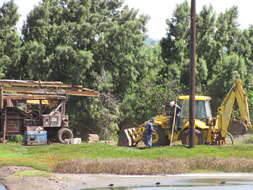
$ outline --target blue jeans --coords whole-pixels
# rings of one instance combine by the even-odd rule
[[[145,145],[150,148],[151,146],[152,148],[152,134],[146,134]]]

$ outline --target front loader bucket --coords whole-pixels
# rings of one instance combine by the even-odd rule
[[[119,134],[118,145],[119,146],[133,146],[133,139],[132,135],[135,130],[135,128],[130,128],[126,129],[121,129]]]
[[[119,134],[118,142],[117,145],[120,146],[129,146],[129,142],[125,132],[124,129],[120,129]]]
[[[138,142],[142,140],[143,134],[143,133],[145,129],[144,127],[136,127],[138,128],[133,128],[121,129],[119,135],[118,146],[135,146],[139,143]]]

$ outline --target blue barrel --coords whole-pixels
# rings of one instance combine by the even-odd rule
[[[42,145],[47,144],[47,131],[39,131],[41,132],[33,131],[29,131],[25,132],[25,144],[28,145]]]

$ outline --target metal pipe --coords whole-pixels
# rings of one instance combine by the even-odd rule
[[[189,122],[190,126],[189,143],[189,148],[193,148],[194,146],[194,135],[195,117],[195,83],[196,83],[195,79],[195,75],[196,75],[195,71],[196,65],[195,67],[196,48],[196,0],[191,0],[191,30],[190,55],[190,93],[189,112]]]

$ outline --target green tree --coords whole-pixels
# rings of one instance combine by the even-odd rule
[[[0,77],[3,78],[3,77],[14,78],[16,73],[15,73],[17,65],[20,59],[20,53],[21,41],[18,34],[16,30],[16,25],[19,18],[19,16],[17,10],[17,6],[15,5],[13,0],[12,0],[3,4],[0,8],[0,27],[1,25],[0,32]]]
[[[183,86],[184,93],[188,93],[189,79],[189,66],[190,48],[189,44],[190,32],[190,7],[187,1],[186,1],[181,4],[179,4],[173,14],[173,16],[171,19],[167,19],[166,23],[168,24],[167,36],[161,40],[162,56],[165,64],[160,73],[163,79],[176,79],[178,85]],[[215,44],[216,44],[214,39],[215,35],[216,25],[216,15],[214,12],[212,7],[208,7],[204,6],[197,17],[197,45],[196,49],[197,53],[197,92],[202,93],[207,91],[207,84],[212,72],[210,72],[212,68],[216,61],[213,58],[216,53]]]
[[[146,66],[143,60],[144,55],[140,51],[144,44],[145,34],[145,25],[147,21],[147,17],[142,15],[138,16],[138,11],[123,5],[123,1],[119,0],[43,0],[39,5],[34,8],[28,16],[22,31],[25,46],[23,52],[22,60],[20,64],[24,67],[22,79],[58,80],[69,83],[83,84],[87,87],[96,89],[107,94],[105,97],[115,96],[121,101],[126,94],[145,74]],[[113,103],[112,99],[89,99],[71,98],[70,103],[72,106],[70,115],[72,119],[72,125],[82,128],[81,123],[87,123],[83,131],[89,131],[90,126],[98,131],[104,139],[106,136],[105,131],[110,131],[109,128],[113,128],[118,121],[114,118],[119,118],[118,104]],[[102,130],[97,130],[100,125],[107,123],[108,129],[101,127]],[[108,112],[115,114],[113,118],[108,114],[103,114]],[[38,75],[38,69],[42,71]],[[81,113],[78,111],[86,109]]]
[[[216,27],[216,15],[212,7],[208,6],[210,7],[204,6],[200,12],[197,18],[197,46],[196,50],[197,56],[197,91],[200,93],[207,93],[208,89],[208,83],[210,78],[212,78],[212,74],[213,74],[212,70],[217,61],[214,57],[217,57],[217,51],[215,47],[216,46],[216,42],[214,39]]]
[[[245,83],[248,88],[248,89],[252,90],[253,88],[253,48],[252,50],[253,44],[253,26],[248,27],[250,28],[244,30],[240,33],[238,41],[235,47],[235,52],[240,55],[245,59],[245,61],[247,68],[247,75],[245,78]]]
[[[213,107],[217,108],[224,98],[226,93],[228,93],[228,92],[234,83],[235,79],[242,79],[244,82],[248,74],[247,67],[247,66],[243,57],[236,54],[231,54],[233,55],[225,55],[216,65],[213,72],[217,72],[216,76],[211,83],[209,87],[209,92],[210,94],[213,98]]]
[[[217,78],[217,68],[223,67],[218,64],[223,64],[224,56],[235,54],[240,32],[237,21],[238,15],[238,11],[236,7],[231,8],[222,13],[217,16],[212,7],[204,6],[197,16],[197,44],[196,48],[197,54],[196,60],[197,64],[197,93],[209,93],[211,83],[215,81],[214,78]],[[184,91],[187,92],[189,83],[189,48],[190,10],[189,5],[186,1],[181,4],[179,4],[173,14],[173,18],[166,20],[168,27],[167,36],[161,40],[162,57],[165,62],[164,66],[161,70],[162,78],[169,78],[176,79],[179,85],[186,87]],[[225,81],[219,81],[225,84]]]
[[[46,80],[50,74],[51,73],[51,69],[49,67],[48,59],[47,59],[45,54],[46,54],[45,46],[43,44],[39,43],[36,41],[30,41],[25,44],[22,48],[22,57],[20,61],[21,63],[25,63],[20,66],[20,70],[19,74],[20,78],[25,78],[31,80]]]
[[[139,82],[134,84],[131,89],[128,90],[122,101],[120,109],[121,113],[121,125],[125,127],[137,125],[150,118],[165,111],[166,111],[169,100],[173,100],[180,91],[181,93],[181,88],[176,86],[175,82],[171,80],[160,80],[161,78],[159,75],[159,73],[164,64],[164,63],[160,55],[161,53],[161,49],[158,43],[153,45],[148,44],[143,48],[142,52],[143,56],[143,60],[147,67],[143,66],[143,76],[138,80]]]
[[[189,58],[189,28],[190,22],[189,18],[190,12],[190,7],[186,0],[181,4],[177,5],[176,10],[175,10],[171,19],[167,19],[166,22],[168,26],[167,30],[167,34],[165,38],[162,38],[160,43],[162,52],[161,53],[163,59],[165,63],[164,67],[161,69],[160,74],[163,79],[168,80],[172,80],[176,79],[177,83],[181,85],[187,86],[189,82],[188,68]]]
[[[237,7],[233,7],[229,9],[227,9],[224,13],[220,13],[217,19],[216,25],[216,29],[215,36],[216,46],[217,50],[220,50],[220,54],[219,54],[221,57],[224,52],[230,54],[234,52],[237,43],[239,32],[239,25],[237,20],[238,18],[238,9]]]
[[[224,13],[216,14],[211,6],[204,6],[197,16],[197,45],[196,49],[197,53],[196,59],[197,65],[196,69],[197,73],[197,93],[210,95],[213,99],[213,107],[217,107],[221,102],[232,85],[235,79],[239,78],[244,81],[246,89],[253,91],[252,69],[253,63],[252,55],[253,34],[252,25],[249,29],[242,31],[239,29],[239,25],[237,21],[238,15],[238,11],[237,7],[233,7],[225,11]],[[178,86],[183,87],[183,93],[188,93],[187,87],[189,83],[188,64],[189,66],[189,42],[190,12],[188,3],[186,1],[183,3],[178,5],[174,13],[172,18],[166,21],[168,26],[167,35],[160,43],[162,51],[161,55],[165,63],[161,68],[160,72],[161,76],[161,81],[165,79],[176,79]]]
[[[136,70],[140,57],[138,54],[140,48],[143,44],[144,40],[145,24],[148,18],[144,16],[137,16],[137,10],[129,9],[127,6],[123,7],[123,2],[119,0],[88,1],[74,0],[44,0],[40,5],[36,7],[29,15],[26,23],[23,28],[24,42],[35,41],[45,46],[45,57],[49,59],[50,64],[49,69],[56,69],[57,73],[51,73],[48,79],[70,81],[74,79],[72,75],[67,74],[64,76],[57,76],[57,74],[65,72],[67,68],[71,72],[75,72],[73,67],[79,68],[79,79],[87,75],[81,82],[87,82],[93,86],[97,87],[96,79],[98,75],[109,72],[113,83],[114,91],[118,93],[122,93],[130,86],[132,81],[136,81],[140,71]],[[22,64],[29,64],[24,61]]]

